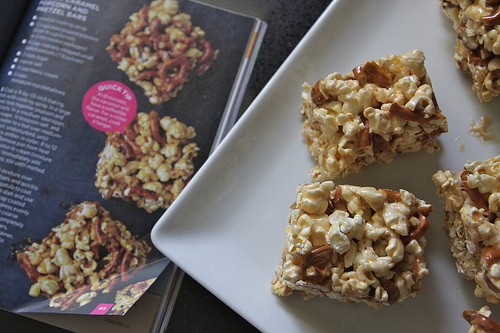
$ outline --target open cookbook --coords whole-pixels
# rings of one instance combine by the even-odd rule
[[[163,272],[162,285],[157,288],[167,299],[175,294],[179,270],[153,246],[149,236],[153,225],[172,204],[235,121],[248,78],[266,26],[263,21],[198,2],[183,0],[94,1],[60,0],[15,1],[15,8],[2,8],[0,19],[13,33],[1,35],[0,72],[0,277],[0,308],[20,313],[48,313],[124,315]],[[163,310],[169,307],[161,300]]]

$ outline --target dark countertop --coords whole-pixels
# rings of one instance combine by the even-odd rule
[[[203,0],[205,2],[249,15],[258,17],[268,23],[267,30],[249,82],[247,90],[242,106],[242,111],[248,107],[312,25],[331,2],[331,0],[312,0],[306,1],[292,0]],[[189,276],[185,274],[178,295],[166,332],[170,333],[179,332],[258,332],[255,328]],[[10,332],[36,332],[40,331],[55,332],[65,331],[49,327],[44,324],[4,311],[0,311],[0,320],[3,328]]]

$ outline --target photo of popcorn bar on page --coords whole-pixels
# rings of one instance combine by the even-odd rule
[[[375,308],[394,304],[416,294],[421,288],[422,277],[429,274],[424,256],[424,248],[426,244],[425,234],[430,225],[427,219],[432,210],[432,205],[426,203],[405,190],[397,191],[345,185],[336,186],[330,181],[300,185],[296,192],[296,200],[289,215],[285,243],[280,264],[276,271],[276,276],[272,283],[272,291],[277,295],[286,296],[295,291],[300,291],[306,299],[316,296],[324,296],[344,302],[364,303]]]
[[[210,42],[205,39],[205,32],[199,27],[192,24],[190,14],[180,12],[178,1],[172,0],[155,0],[150,5],[131,15],[130,20],[120,33],[112,36],[109,45],[106,49],[111,56],[112,60],[118,63],[118,68],[126,73],[131,81],[140,86],[152,104],[159,104],[177,96],[183,85],[194,77],[204,74],[212,65],[218,54],[219,50],[213,50]]]
[[[111,309],[111,315],[124,315],[135,303],[147,290],[154,282],[156,279],[154,278],[143,281],[141,281],[125,287],[117,292],[115,298],[115,303]]]
[[[488,102],[500,94],[500,2],[496,1],[442,0],[442,9],[445,14],[453,23],[453,28],[455,32],[455,38],[456,42],[454,58],[460,70],[470,75],[473,83],[472,89],[477,96],[480,102]]]
[[[140,112],[125,129],[125,133],[113,132],[108,132],[106,141],[97,163],[95,186],[98,188],[104,199],[119,198],[125,201],[134,201],[139,208],[144,208],[149,214],[159,209],[167,209],[182,191],[194,172],[193,160],[197,155],[199,149],[196,143],[190,141],[196,136],[194,128],[168,116],[160,118],[156,111],[152,111],[148,114]]]
[[[76,309],[90,303],[101,294],[111,293],[123,283],[129,281],[141,267],[147,263],[147,257],[151,250],[151,246],[144,240],[134,237],[123,223],[112,218],[109,212],[96,202],[82,202],[67,213],[67,218],[60,224],[52,229],[50,233],[39,243],[35,242],[17,254],[17,261],[24,270],[32,284],[28,294],[33,297],[42,295],[50,299],[50,307],[59,308],[63,311]]]
[[[447,119],[440,111],[424,62],[426,58],[421,50],[414,50],[401,55],[392,55],[368,62],[355,68],[348,74],[333,73],[317,81],[313,86],[305,83],[303,88],[301,113],[304,119],[302,132],[306,145],[317,163],[310,173],[316,181],[332,180],[361,170],[368,165],[374,163],[386,163],[392,161],[398,154],[423,150],[429,153],[439,149],[435,138],[448,131]]]

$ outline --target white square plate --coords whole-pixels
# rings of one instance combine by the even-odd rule
[[[500,125],[499,98],[487,104],[481,104],[471,89],[471,78],[459,72],[453,59],[455,38],[451,21],[445,17],[437,0],[336,0],[330,5],[186,188],[153,229],[152,238],[157,248],[210,291],[260,330],[270,332],[467,332],[469,325],[461,316],[461,310],[478,309],[487,302],[473,296],[474,283],[459,277],[449,251],[447,237],[442,227],[443,204],[430,177],[439,169],[459,170],[469,160],[482,160],[500,154],[498,140],[483,142],[469,133],[470,121],[486,116],[492,119],[491,132]],[[414,298],[377,310],[362,304],[346,304],[325,298],[304,301],[299,294],[281,298],[270,291],[270,284],[280,260],[285,238],[285,228],[297,185],[312,181],[308,174],[314,163],[300,134],[302,120],[300,116],[301,86],[304,81],[312,83],[332,72],[347,73],[360,64],[391,54],[400,54],[419,48],[426,54],[426,64],[440,107],[448,118],[449,132],[442,135],[438,141],[441,150],[432,154],[422,152],[399,155],[391,164],[371,165],[363,172],[335,182],[339,183],[395,189],[403,188],[435,206],[430,218],[431,227],[427,235],[428,244],[425,250],[430,275],[423,278],[423,290]],[[500,310],[499,305],[489,305],[494,313]]]

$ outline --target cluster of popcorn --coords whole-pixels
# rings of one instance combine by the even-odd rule
[[[133,236],[123,223],[112,219],[108,211],[96,202],[82,202],[71,210],[64,221],[59,225],[53,228],[49,235],[39,243],[33,243],[24,251],[17,254],[17,259],[20,265],[25,271],[32,284],[29,293],[32,297],[43,295],[51,299],[51,306],[58,307],[64,310],[82,306],[90,302],[96,295],[95,290],[110,286],[102,281],[119,276],[123,279],[129,271],[145,265],[148,253],[152,250],[146,242]]]
[[[138,207],[142,208],[151,213],[161,208],[167,209],[184,188],[194,172],[193,160],[197,155],[199,149],[196,143],[189,141],[196,136],[194,128],[186,125],[174,118],[167,116],[160,119],[157,111],[152,111],[148,114],[140,112],[136,117],[126,128],[124,134],[117,132],[109,132],[103,151],[99,155],[97,166],[95,184],[105,200],[113,197],[136,202]]]
[[[447,121],[438,106],[424,63],[424,54],[419,49],[398,56],[392,55],[356,67],[352,72],[345,75],[334,73],[320,80],[313,86],[306,83],[303,88],[301,113],[304,119],[302,133],[308,148],[318,164],[311,171],[312,177],[318,181],[331,180],[355,172],[359,172],[367,165],[374,163],[390,162],[397,154],[422,150],[430,152],[438,149],[435,141],[438,136],[448,130]]]
[[[456,44],[454,58],[460,70],[470,74],[473,80],[473,84],[472,88],[481,102],[488,102],[500,93],[500,2],[488,0],[442,0],[442,8],[447,17],[451,19],[453,23],[453,27],[456,34]]]
[[[383,305],[390,305],[403,300],[410,295],[414,296],[420,288],[421,280],[428,272],[423,254],[426,242],[425,234],[429,226],[427,219],[432,207],[405,190],[395,191],[345,185],[334,186],[334,182],[327,181],[298,186],[296,197],[286,230],[286,239],[281,262],[276,271],[276,276],[272,283],[273,293],[284,296],[295,290],[302,292],[306,297],[325,296],[345,302],[362,302],[377,308]]]
[[[120,33],[112,36],[109,45],[106,49],[110,53],[112,60],[118,63],[118,68],[127,74],[130,80],[140,86],[152,104],[159,104],[177,96],[178,91],[195,75],[200,75],[206,72],[211,66],[218,54],[218,50],[213,50],[210,42],[204,39],[205,32],[197,26],[193,26],[190,15],[179,11],[178,0],[154,0],[150,5],[131,15],[130,20]]]
[[[459,274],[465,278],[473,280],[477,283],[475,293],[476,297],[486,297],[487,302],[500,303],[500,184],[500,155],[487,160],[466,163],[464,169],[457,172],[448,170],[435,172],[433,179],[438,189],[438,195],[445,200],[445,227],[450,239],[450,246]]]

